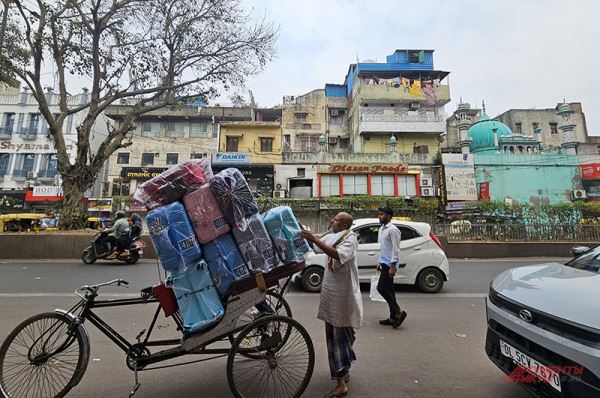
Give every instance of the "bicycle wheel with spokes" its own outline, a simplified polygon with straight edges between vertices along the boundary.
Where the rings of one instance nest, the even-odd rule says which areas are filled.
[[[31,317],[20,324],[8,336],[0,348],[0,390],[5,397],[12,398],[43,397],[63,397],[80,381],[86,369],[89,359],[89,342],[86,335],[80,330],[81,326],[73,327],[71,319],[59,313],[43,313]]]
[[[284,316],[273,315],[260,318],[248,325],[236,338],[228,356],[227,367],[227,375],[230,388],[235,397],[244,398],[258,397],[263,398],[291,398],[300,397],[308,385],[310,381],[314,367],[314,349],[312,341],[306,329],[295,320]]]

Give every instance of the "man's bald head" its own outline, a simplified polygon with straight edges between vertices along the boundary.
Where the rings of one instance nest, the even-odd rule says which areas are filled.
[[[338,232],[345,229],[349,229],[352,225],[353,221],[353,217],[349,214],[345,212],[339,212],[331,222],[332,228],[335,232]]]

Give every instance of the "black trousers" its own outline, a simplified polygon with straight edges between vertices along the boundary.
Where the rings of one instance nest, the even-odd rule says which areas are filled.
[[[384,264],[380,264],[380,275],[379,280],[377,286],[377,290],[386,301],[389,307],[390,319],[393,319],[399,316],[401,312],[398,304],[397,304],[394,287],[393,280],[389,275],[389,271],[390,267]]]

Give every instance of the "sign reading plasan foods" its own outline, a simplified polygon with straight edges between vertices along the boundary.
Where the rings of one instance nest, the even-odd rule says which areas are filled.
[[[350,173],[363,174],[404,174],[408,172],[408,164],[369,164],[365,165],[357,164],[331,164],[328,169],[328,173],[345,173],[352,174]]]

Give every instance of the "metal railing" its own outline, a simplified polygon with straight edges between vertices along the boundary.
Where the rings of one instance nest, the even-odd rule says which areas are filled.
[[[501,242],[512,241],[516,242],[531,241],[585,241],[596,242],[600,241],[600,225],[585,224],[474,224],[462,223],[458,225],[444,224],[435,224],[434,229],[436,234],[443,235],[447,237],[449,241],[497,241]]]

